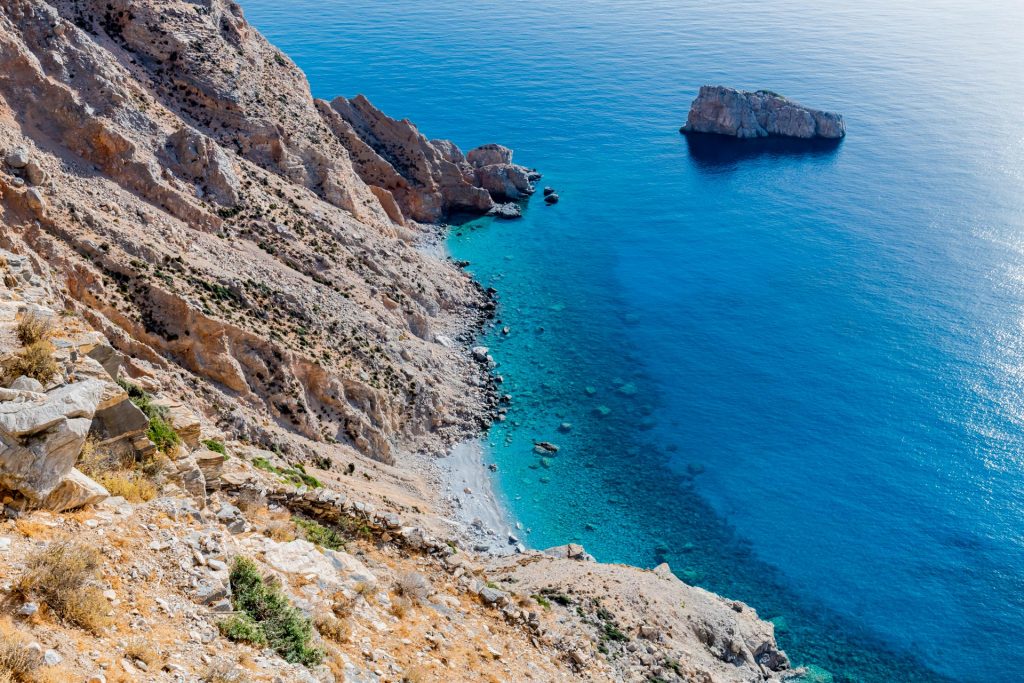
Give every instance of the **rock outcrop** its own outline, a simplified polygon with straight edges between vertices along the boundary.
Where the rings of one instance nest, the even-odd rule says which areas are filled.
[[[770,91],[762,90],[754,92],[742,91],[721,86],[701,86],[698,97],[693,102],[686,122],[680,131],[684,133],[710,133],[745,138],[776,136],[808,139],[815,138],[838,139],[844,137],[846,132],[845,123],[841,114],[809,108]]]
[[[350,100],[342,97],[335,98],[330,104],[319,103],[320,109],[334,133],[350,152],[354,167],[363,181],[373,188],[385,207],[389,206],[392,198],[402,217],[421,222],[436,222],[456,212],[486,213],[495,208],[495,203],[523,198],[534,192],[532,180],[539,176],[525,168],[512,163],[512,151],[495,143],[481,146],[465,154],[450,140],[427,140],[410,121],[392,119],[376,108],[361,94]]]
[[[32,503],[40,504],[70,475],[90,429],[92,419],[103,393],[103,384],[95,379],[62,386],[46,394],[0,388],[0,488],[16,491]]]

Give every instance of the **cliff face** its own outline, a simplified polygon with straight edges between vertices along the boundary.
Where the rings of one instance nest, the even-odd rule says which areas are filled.
[[[692,104],[687,120],[680,132],[711,133],[746,138],[777,136],[809,139],[814,138],[838,139],[845,136],[846,128],[842,115],[809,108],[768,91],[747,92],[720,86],[702,86],[698,96]]]
[[[444,159],[427,143],[407,124],[363,134],[397,158],[412,151],[434,166],[417,175],[414,161],[368,185],[372,152],[344,121],[313,100],[302,73],[246,23],[237,5],[221,2],[54,2],[3,0],[0,10],[0,150],[29,156],[33,175],[8,166],[0,174],[5,223],[60,269],[72,300],[120,349],[138,359],[133,371],[174,367],[186,372],[209,406],[229,400],[238,406],[221,417],[255,439],[300,447],[289,435],[338,442],[387,461],[397,440],[416,448],[435,446],[477,428],[487,399],[482,380],[459,349],[437,343],[487,312],[488,304],[469,279],[449,264],[424,256],[411,243],[422,232],[405,218],[437,220],[453,207],[487,211],[494,203],[469,172]],[[366,100],[357,99],[365,112],[375,112]]]
[[[32,665],[17,680],[284,680],[640,680],[767,681],[788,666],[766,625],[754,613],[659,574],[531,552],[489,565],[464,547],[417,452],[434,455],[487,425],[494,397],[486,369],[472,358],[467,343],[494,306],[462,270],[419,247],[437,235],[425,224],[462,211],[482,213],[531,194],[536,174],[513,163],[510,149],[487,144],[463,154],[451,141],[425,139],[411,123],[386,117],[364,98],[315,101],[301,72],[247,23],[238,5],[222,0],[0,0],[0,451],[0,594],[0,636]],[[310,632],[327,663],[306,667],[236,642],[217,629],[235,606],[226,563],[250,556],[275,577],[301,614],[321,621]],[[83,591],[103,586],[113,615],[123,599],[132,622],[99,620],[85,631],[40,585],[32,589],[22,560],[77,541],[103,554]],[[648,616],[646,596],[661,591],[673,597]],[[152,660],[126,636],[139,634],[158,652]],[[36,319],[47,322],[35,343],[28,330]]]

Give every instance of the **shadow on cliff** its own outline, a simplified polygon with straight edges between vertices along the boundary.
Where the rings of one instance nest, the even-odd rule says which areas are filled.
[[[696,163],[699,170],[711,173],[720,173],[734,171],[743,163],[752,160],[764,158],[821,158],[833,155],[841,145],[842,140],[822,139],[801,139],[774,137],[751,139],[739,139],[720,135],[697,133],[689,133],[684,135],[690,156]]]

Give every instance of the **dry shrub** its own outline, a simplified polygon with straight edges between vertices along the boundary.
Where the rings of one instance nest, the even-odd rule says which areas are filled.
[[[36,380],[45,385],[57,375],[59,368],[53,356],[55,350],[53,345],[47,340],[42,340],[26,346],[19,351],[6,357],[1,363],[5,384],[8,384],[20,376],[26,376]]]
[[[16,328],[16,334],[19,341],[23,346],[29,346],[48,339],[51,337],[53,329],[52,321],[49,317],[42,316],[35,312],[29,312],[18,321]]]
[[[351,625],[347,619],[341,619],[333,614],[327,613],[320,613],[315,616],[313,623],[319,633],[324,637],[338,643],[344,643],[348,642],[351,636]]]
[[[419,665],[413,665],[404,671],[401,678],[402,683],[426,683],[429,679],[429,671],[426,667]]]
[[[413,607],[412,601],[404,596],[396,596],[391,602],[389,612],[394,616],[400,619],[403,619]]]
[[[159,651],[145,638],[138,637],[131,640],[125,645],[124,655],[129,661],[140,660],[146,664],[149,670],[157,671],[163,666],[163,657]]]
[[[20,518],[15,523],[15,527],[19,533],[28,538],[36,538],[41,539],[49,537],[53,532],[53,528],[46,525],[38,521],[25,518]]]
[[[157,487],[153,480],[169,467],[170,461],[164,454],[158,453],[142,461],[137,461],[134,454],[128,451],[116,452],[97,446],[94,440],[90,438],[85,443],[77,464],[78,469],[105,487],[112,496],[121,496],[130,502],[146,502],[156,497],[158,493]]]
[[[339,591],[332,596],[332,611],[334,615],[340,619],[347,619],[352,615],[355,608],[356,599],[348,596],[343,592]]]
[[[156,485],[140,473],[132,470],[120,470],[94,475],[93,479],[107,489],[111,496],[121,496],[127,501],[132,503],[147,502],[156,498],[158,491]]]
[[[296,527],[289,517],[288,519],[274,519],[268,522],[264,528],[264,534],[270,538],[278,542],[288,542],[297,539]]]
[[[110,623],[107,614],[109,606],[97,582],[103,558],[96,548],[77,541],[63,541],[52,543],[27,557],[26,568],[18,583],[18,592],[27,599],[36,599],[44,603],[59,618],[66,623],[95,632]]]
[[[40,653],[27,649],[30,638],[16,627],[9,616],[5,616],[0,619],[0,683],[38,683],[43,660]]]
[[[202,676],[202,680],[206,683],[248,683],[249,679],[246,673],[237,666],[233,661],[223,660],[216,660],[209,665]]]
[[[417,572],[407,572],[400,575],[396,581],[394,587],[399,596],[404,596],[414,603],[419,604],[426,600],[433,592],[432,587],[428,579],[423,575]]]

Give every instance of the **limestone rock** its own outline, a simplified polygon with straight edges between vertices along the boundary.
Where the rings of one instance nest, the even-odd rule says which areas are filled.
[[[58,388],[46,394],[24,394],[16,399],[0,403],[0,486],[19,492],[32,502],[41,502],[69,474],[81,450],[90,427],[92,417],[103,393],[103,383],[92,379]]]
[[[133,441],[138,437],[145,434],[149,427],[149,418],[133,403],[125,395],[123,399],[106,408],[97,411],[90,432],[97,438],[100,443],[105,444],[120,440]]]
[[[5,159],[6,164],[12,168],[17,169],[22,169],[29,163],[30,157],[27,149],[23,147],[19,147],[8,153]]]
[[[206,488],[209,491],[217,490],[220,486],[221,473],[225,462],[227,458],[224,454],[218,453],[207,448],[201,448],[194,452],[191,457],[203,474]]]
[[[187,128],[182,128],[168,138],[167,147],[177,170],[191,179],[200,183],[205,192],[213,197],[218,203],[228,206],[235,206],[240,198],[240,182],[227,155],[221,147],[208,137],[194,130]]]
[[[109,493],[105,488],[82,473],[76,468],[72,468],[68,474],[50,493],[42,503],[42,507],[58,512],[98,503],[109,497]]]
[[[345,586],[352,587],[357,583],[376,584],[376,578],[363,564],[347,553],[339,551],[322,550],[307,540],[298,539],[285,543],[278,543],[268,540],[264,557],[271,567],[285,573],[314,577],[325,586]]]
[[[747,92],[721,86],[702,86],[697,97],[692,104],[686,123],[680,131],[686,133],[712,133],[743,138],[779,136],[809,139],[814,138],[838,139],[844,137],[846,132],[845,123],[841,114],[812,109],[766,90]]]
[[[382,188],[392,195],[406,217],[423,222],[436,222],[455,210],[485,214],[492,206],[493,201],[486,191],[476,186],[473,172],[462,160],[462,154],[452,142],[444,141],[437,148],[407,120],[397,120],[387,116],[374,107],[364,96],[359,95],[351,100],[339,97],[331,102],[329,108],[320,107],[334,132],[348,148],[360,177],[369,185]]]

